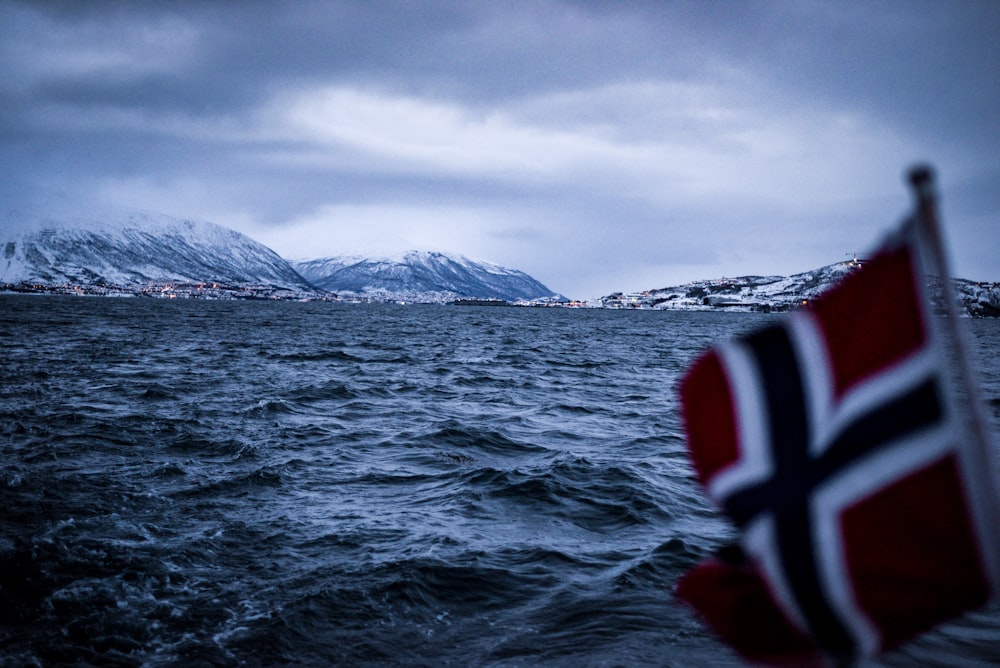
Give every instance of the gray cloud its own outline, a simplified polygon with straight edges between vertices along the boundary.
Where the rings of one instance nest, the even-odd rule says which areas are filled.
[[[1000,278],[999,248],[1000,108],[1000,6],[989,2],[592,3],[551,1],[500,3],[436,2],[237,2],[57,2],[0,4],[0,163],[5,173],[0,196],[7,207],[139,207],[207,218],[251,234],[288,256],[346,251],[348,243],[370,245],[379,238],[465,253],[529,271],[560,292],[581,297],[721,274],[790,272],[828,263],[874,242],[909,206],[900,174],[914,160],[931,160],[940,167],[948,234],[959,271],[974,278]]]

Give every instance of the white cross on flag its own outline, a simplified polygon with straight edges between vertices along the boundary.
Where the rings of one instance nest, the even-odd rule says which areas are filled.
[[[912,177],[918,189],[919,208],[867,263],[807,308],[793,313],[777,324],[710,350],[694,364],[680,385],[689,449],[698,478],[712,501],[740,530],[740,545],[699,564],[680,581],[676,593],[695,608],[722,637],[747,658],[768,662],[800,661],[823,655],[842,661],[874,656],[948,619],[984,604],[1000,586],[1000,513],[986,428],[967,380],[954,310],[949,318],[934,316],[925,293],[928,271],[949,285],[937,234],[929,171],[921,170]],[[958,357],[947,355],[957,345]]]

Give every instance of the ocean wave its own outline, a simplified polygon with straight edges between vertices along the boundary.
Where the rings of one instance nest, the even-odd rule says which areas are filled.
[[[699,489],[684,447],[674,388],[685,366],[709,342],[753,322],[737,314],[644,314],[541,309],[361,308],[283,303],[173,304],[6,297],[0,336],[9,352],[0,370],[0,574],[0,665],[481,665],[485,666],[738,665],[670,591],[681,573],[735,537],[735,529],[715,513]],[[982,664],[996,663],[997,611],[985,611],[889,659],[889,665],[946,665],[958,653]],[[995,356],[983,356],[992,417],[997,425],[1000,375]],[[1000,335],[994,328],[979,332],[995,349]]]

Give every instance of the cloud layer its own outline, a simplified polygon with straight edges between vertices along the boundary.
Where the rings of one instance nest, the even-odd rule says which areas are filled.
[[[914,161],[929,160],[939,168],[947,234],[959,275],[1000,280],[1000,122],[1000,7],[994,3],[607,3],[544,2],[502,3],[432,2],[171,3],[159,6],[125,2],[1,4],[0,9],[0,109],[5,120],[0,132],[1,198],[7,207],[87,210],[110,206],[151,209],[207,219],[242,230],[291,258],[420,248],[457,252],[525,270],[561,293],[585,297],[719,275],[785,273],[813,268],[870,246],[910,207],[901,174]]]

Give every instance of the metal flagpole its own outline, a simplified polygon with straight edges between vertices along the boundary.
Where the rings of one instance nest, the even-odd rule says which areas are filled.
[[[981,468],[973,475],[966,478],[976,486],[970,492],[977,497],[987,512],[978,514],[988,535],[1000,536],[1000,518],[995,511],[1000,505],[1000,492],[997,487],[998,479],[990,429],[985,417],[978,382],[970,361],[970,347],[966,328],[962,326],[940,228],[934,172],[928,165],[918,165],[909,171],[908,178],[916,198],[916,231],[929,251],[931,268],[940,277],[947,317],[941,328],[947,330],[958,359],[957,377],[967,395],[965,410],[969,416],[973,435],[983,447],[967,447],[963,450],[975,458],[973,465]],[[1000,553],[988,553],[988,563],[984,565],[992,581],[992,598],[1000,599]],[[992,540],[981,547],[988,552],[992,552]]]

